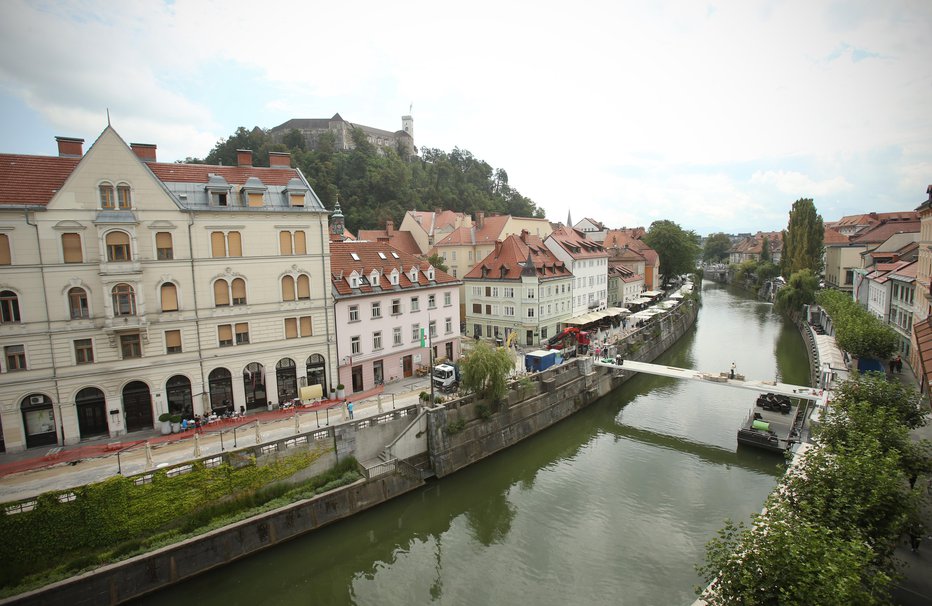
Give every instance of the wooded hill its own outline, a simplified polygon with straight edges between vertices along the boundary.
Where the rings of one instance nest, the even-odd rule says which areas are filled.
[[[298,131],[287,132],[282,143],[276,143],[267,132],[257,127],[251,130],[241,127],[229,138],[219,141],[204,159],[186,158],[184,162],[236,166],[236,149],[252,149],[255,166],[268,166],[268,152],[290,152],[294,166],[302,171],[326,207],[333,210],[338,195],[347,228],[356,233],[360,229],[383,229],[389,218],[399,225],[406,211],[445,209],[474,215],[478,211],[528,217],[544,217],[544,211],[509,185],[507,173],[502,169],[494,169],[487,163],[474,157],[469,151],[456,148],[451,152],[421,147],[419,156],[408,157],[394,150],[377,150],[358,129],[353,132],[354,150],[336,151],[331,133],[321,135],[318,150],[307,150],[304,139]]]

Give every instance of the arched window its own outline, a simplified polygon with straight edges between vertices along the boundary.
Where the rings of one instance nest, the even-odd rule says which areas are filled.
[[[5,234],[0,234],[0,265],[11,265],[11,252],[9,240],[8,236]]]
[[[76,233],[63,233],[61,237],[63,256],[64,263],[83,263],[83,256],[80,235]]]
[[[133,288],[129,284],[121,283],[114,286],[112,290],[112,298],[113,302],[114,316],[136,316],[136,302]]]
[[[210,403],[212,410],[229,409],[233,404],[232,376],[230,371],[225,368],[217,368],[210,372],[208,379]]]
[[[99,185],[100,204],[102,209],[113,209],[115,206],[115,192],[112,184],[108,182],[104,182]]]
[[[299,300],[310,300],[310,293],[309,276],[303,274],[298,276],[297,283],[297,296]]]
[[[233,305],[245,305],[247,301],[246,296],[246,287],[245,282],[242,278],[237,278],[232,281],[232,301]]]
[[[226,306],[230,305],[229,284],[225,281],[227,280],[219,279],[214,282],[214,292],[215,306]]]
[[[295,282],[293,276],[286,276],[282,278],[281,286],[282,292],[282,301],[293,301],[296,299],[295,292]]]
[[[21,320],[18,302],[18,298],[15,292],[8,290],[0,291],[0,323],[19,323]]]
[[[161,308],[163,312],[174,311],[178,311],[177,292],[175,284],[171,283],[166,283],[161,286]]]
[[[82,288],[78,287],[74,287],[68,290],[68,299],[71,319],[84,319],[89,318],[89,310],[87,292]]]
[[[129,236],[126,232],[118,231],[114,231],[107,234],[106,238],[107,256],[109,261],[114,262],[131,261],[130,240]]]
[[[131,191],[129,185],[121,182],[117,187],[117,195],[118,209],[127,210],[131,208]]]

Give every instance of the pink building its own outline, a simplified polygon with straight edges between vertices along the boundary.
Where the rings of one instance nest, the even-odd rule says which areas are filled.
[[[331,275],[337,330],[338,382],[344,385],[347,394],[364,391],[382,382],[390,382],[414,375],[419,367],[427,367],[430,363],[428,344],[433,348],[434,359],[458,360],[460,352],[459,280],[431,266],[428,262],[391,246],[386,242],[346,241],[330,243]],[[426,336],[422,347],[422,328]]]

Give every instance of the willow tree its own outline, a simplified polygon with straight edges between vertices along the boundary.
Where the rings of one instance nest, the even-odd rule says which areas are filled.
[[[507,377],[515,365],[511,355],[505,348],[493,346],[483,341],[477,341],[473,350],[460,360],[461,378],[462,386],[469,391],[476,393],[479,398],[495,401],[501,400],[507,392]]]
[[[789,215],[789,221],[787,229],[783,233],[783,248],[781,260],[781,270],[783,276],[789,276],[803,269],[809,269],[814,275],[819,275],[823,267],[822,257],[823,253],[824,226],[822,218],[817,212],[812,199],[799,199],[794,203]]]

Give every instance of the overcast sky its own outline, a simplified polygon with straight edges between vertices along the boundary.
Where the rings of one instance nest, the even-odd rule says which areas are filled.
[[[413,103],[415,145],[451,150],[457,146],[509,174],[511,184],[545,210],[551,221],[592,217],[613,227],[646,225],[667,218],[700,234],[783,229],[793,201],[810,196],[826,221],[861,212],[915,209],[932,181],[932,1],[798,2],[549,2],[281,2],[178,0],[173,2],[1,0],[0,9],[0,152],[56,154],[54,135],[84,137],[86,149],[105,127],[107,107],[114,127],[127,142],[156,143],[162,162],[203,155],[239,126],[269,128],[292,118],[328,118],[338,111],[346,120],[394,132]]]

